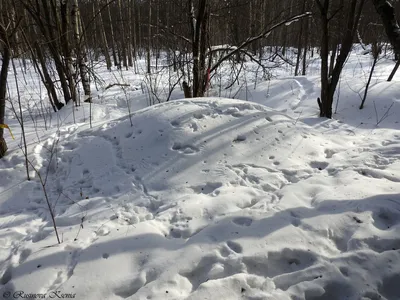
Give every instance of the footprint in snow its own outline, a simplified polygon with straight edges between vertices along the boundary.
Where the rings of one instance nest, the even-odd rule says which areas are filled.
[[[179,143],[174,143],[172,147],[172,150],[177,151],[180,153],[185,154],[194,154],[199,152],[200,150],[196,147],[192,145],[186,145]]]
[[[146,283],[146,279],[141,276],[133,280],[130,280],[125,282],[119,287],[114,290],[115,295],[116,295],[122,298],[127,298],[137,293],[137,291],[143,287]]]
[[[278,276],[283,274],[306,269],[312,265],[317,261],[317,256],[310,252],[306,251],[302,249],[294,249],[286,248],[282,250],[277,252],[268,252],[268,269],[266,273],[267,277],[273,277]]]
[[[325,149],[324,154],[325,152],[325,156],[328,160],[329,159],[333,157],[333,155],[337,154],[335,153],[337,152],[331,149]]]
[[[236,137],[237,138],[232,141],[235,143],[237,143],[246,141],[247,137],[244,135],[239,135]]]
[[[20,264],[24,262],[29,256],[32,252],[32,250],[28,248],[26,248],[22,250],[19,255],[19,259],[18,261]]]
[[[175,120],[171,122],[171,125],[174,127],[179,127],[180,126],[180,122],[176,120]]]
[[[193,114],[193,117],[196,119],[201,119],[205,118],[205,115],[200,113],[197,113]]]
[[[229,248],[230,249],[234,252],[239,254],[243,252],[243,248],[239,243],[232,241],[227,241],[227,243],[226,243]]]
[[[5,285],[10,281],[12,280],[12,267],[10,264],[4,271],[0,278],[0,283],[1,285]]]
[[[247,217],[237,217],[232,220],[233,223],[239,226],[243,226],[246,227],[251,226],[251,225],[253,221],[251,218]]]
[[[194,122],[190,124],[189,127],[190,128],[191,128],[193,132],[197,132],[199,130],[199,126]]]
[[[392,227],[400,223],[400,214],[395,212],[394,210],[387,208],[383,208],[379,211],[374,211],[372,215],[373,220],[373,224],[377,229],[384,230],[390,229]]]
[[[43,240],[48,237],[51,233],[51,231],[49,230],[43,229],[39,231],[32,236],[32,243],[36,243]]]
[[[395,274],[387,276],[383,279],[382,283],[378,288],[379,293],[388,299],[399,299],[400,291],[400,284],[399,286],[400,278],[400,274]]]
[[[64,144],[63,143],[64,150],[71,151],[75,149],[79,146],[79,144],[75,142],[68,142]]]
[[[220,182],[208,182],[204,185],[194,186],[191,187],[195,193],[200,194],[204,194],[208,195],[210,194],[217,195],[217,191],[216,190],[221,187],[222,187],[223,184]]]
[[[320,170],[320,171],[326,169],[328,167],[329,163],[325,162],[313,161],[311,162],[310,163],[310,167]]]
[[[396,143],[398,142],[389,140],[385,140],[383,141],[382,142],[382,146],[389,146],[394,144],[398,144]]]

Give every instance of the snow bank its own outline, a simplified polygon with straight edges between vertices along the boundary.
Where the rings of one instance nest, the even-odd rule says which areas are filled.
[[[300,121],[255,103],[225,99],[208,98],[174,101],[137,111],[132,116],[132,127],[129,117],[100,123],[93,130],[76,127],[60,131],[53,158],[47,149],[55,142],[53,137],[36,147],[35,158],[43,173],[49,169],[47,189],[57,214],[56,221],[64,243],[55,246],[55,238],[40,186],[35,182],[25,183],[2,198],[0,222],[1,249],[0,292],[23,290],[27,293],[76,293],[76,299],[246,299],[396,299],[400,294],[399,192],[400,188],[400,134],[395,131],[386,131],[368,138],[326,132],[311,127]],[[12,161],[6,162],[10,166],[2,172],[13,176]],[[320,124],[332,128],[336,120]]]

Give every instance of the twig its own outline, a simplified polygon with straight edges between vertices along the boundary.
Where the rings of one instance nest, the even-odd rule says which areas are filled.
[[[43,179],[40,173],[32,163],[29,159],[28,162],[37,175],[41,184],[42,188],[49,211],[52,219],[53,227],[55,231],[58,244],[61,244],[55,220],[55,218],[53,210],[51,206],[47,191],[44,180]],[[24,153],[24,151],[21,146],[20,148]]]
[[[128,87],[130,86],[130,84],[122,83],[112,83],[114,84],[110,84],[104,89],[107,90],[115,86]]]
[[[377,122],[376,125],[377,126],[388,117],[389,117],[389,112],[393,106],[395,102],[392,102],[392,103],[386,111],[384,115],[378,120],[378,114],[375,101],[373,101],[374,105],[374,106],[376,117]]]

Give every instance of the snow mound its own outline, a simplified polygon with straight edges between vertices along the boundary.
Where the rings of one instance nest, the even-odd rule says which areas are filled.
[[[53,137],[36,148],[35,157],[42,170],[49,170],[48,191],[56,211],[56,219],[63,241],[61,245],[49,247],[54,241],[50,220],[40,199],[41,191],[34,183],[26,184],[1,207],[12,207],[12,201],[28,194],[33,203],[31,209],[37,217],[27,221],[20,214],[21,222],[30,222],[30,229],[14,227],[19,221],[8,216],[2,217],[2,228],[14,226],[11,232],[0,231],[6,238],[3,248],[14,245],[0,274],[3,289],[17,291],[22,289],[40,293],[76,293],[76,299],[304,299],[397,299],[399,294],[400,224],[399,196],[400,186],[400,166],[399,162],[400,136],[394,136],[390,143],[381,144],[354,142],[354,137],[327,135],[283,114],[254,103],[227,99],[202,98],[174,101],[144,109],[124,118],[104,123],[91,130],[61,131],[58,144]],[[26,241],[23,247],[13,244],[12,240]],[[47,151],[53,144],[56,154]]]

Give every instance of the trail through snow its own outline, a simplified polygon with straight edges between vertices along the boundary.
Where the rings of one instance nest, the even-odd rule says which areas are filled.
[[[24,160],[15,141],[10,143],[10,152],[0,163],[0,294],[5,298],[18,292],[46,294],[48,298],[57,295],[72,295],[77,299],[275,299],[301,300],[343,299],[400,300],[400,143],[397,83],[378,82],[371,88],[370,97],[380,101],[377,110],[369,103],[363,112],[357,110],[359,99],[350,88],[342,88],[336,119],[328,120],[316,118],[316,98],[319,92],[318,76],[282,78],[258,84],[247,101],[211,97],[201,99],[175,100],[145,108],[140,102],[129,117],[118,92],[106,101],[93,104],[93,129],[87,123],[87,105],[77,109],[67,107],[55,116],[61,125],[48,131],[38,132],[33,128],[28,128],[30,158],[43,175],[47,174],[46,189],[54,209],[62,244],[57,244],[41,186],[34,173],[32,182],[24,181]],[[381,117],[394,102],[386,119],[376,125],[375,114]],[[132,87],[131,98],[139,97],[140,91]],[[352,80],[348,70],[342,80]]]

